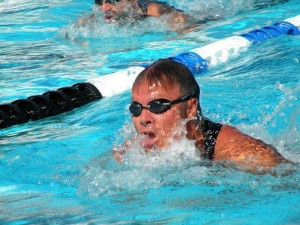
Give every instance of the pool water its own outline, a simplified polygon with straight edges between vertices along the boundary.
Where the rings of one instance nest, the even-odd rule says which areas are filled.
[[[112,156],[112,149],[134,133],[128,110],[130,91],[97,101],[63,114],[0,130],[0,224],[225,224],[281,224],[300,224],[300,116],[300,56],[300,36],[281,36],[256,45],[224,64],[219,65],[196,77],[201,87],[201,103],[204,113],[212,120],[236,126],[244,132],[275,146],[281,154],[295,163],[294,173],[283,175],[287,168],[283,164],[274,170],[280,175],[276,177],[269,175],[254,175],[201,160],[191,143],[185,140],[175,144],[167,151],[149,155],[142,154],[137,147],[126,156],[123,164],[116,163]],[[1,0],[0,5],[1,22],[0,45],[0,103],[6,103],[119,71],[206,45],[215,41],[299,15],[300,2],[295,0],[265,8],[253,7],[253,1],[235,0],[221,0],[202,3],[196,0],[172,1],[168,2],[200,17],[205,14],[218,15],[223,19],[210,22],[200,29],[186,34],[178,34],[168,31],[164,25],[154,18],[128,26],[118,27],[112,24],[92,22],[84,27],[79,27],[74,24],[78,18],[88,15],[92,10],[93,1],[73,0],[57,1]],[[271,2],[260,0],[260,4]]]

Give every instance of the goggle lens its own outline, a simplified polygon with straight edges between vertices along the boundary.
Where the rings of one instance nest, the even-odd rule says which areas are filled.
[[[157,114],[162,113],[166,111],[170,108],[171,104],[170,106],[170,101],[166,99],[158,99],[151,101],[148,106],[150,112],[151,111],[153,113]]]
[[[105,0],[104,2],[110,4],[115,4],[119,2],[121,0]],[[103,4],[103,0],[95,0],[95,4],[100,5],[102,5]]]
[[[134,116],[139,116],[144,108],[149,110],[149,111],[153,113],[158,114],[162,113],[166,111],[171,108],[171,103],[169,100],[165,99],[156,99],[152,101],[146,106],[143,106],[143,105],[137,102],[132,102],[129,108],[130,113]]]
[[[141,113],[143,108],[141,104],[137,102],[132,102],[129,108],[130,113],[134,116],[139,116]]]
[[[182,102],[186,101],[192,97],[196,97],[198,96],[196,91],[194,91],[191,93],[186,95],[179,98],[175,100],[171,101],[170,100],[161,98],[162,99],[156,99],[149,102],[147,106],[143,106],[141,103],[134,101],[131,104],[129,108],[129,110],[132,115],[132,116],[136,117],[140,115],[143,109],[147,109],[151,112],[157,114],[163,113],[164,112],[170,109],[172,105]]]

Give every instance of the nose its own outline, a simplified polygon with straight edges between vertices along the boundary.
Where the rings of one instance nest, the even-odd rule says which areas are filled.
[[[103,11],[109,11],[111,9],[111,5],[107,3],[103,2],[101,9]]]
[[[141,125],[145,126],[149,126],[149,125],[154,123],[154,120],[153,113],[152,113],[146,108],[144,108],[141,113],[139,117],[140,123]]]

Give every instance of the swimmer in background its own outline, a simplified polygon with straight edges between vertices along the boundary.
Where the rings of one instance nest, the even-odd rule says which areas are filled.
[[[128,19],[132,21],[138,21],[148,17],[155,17],[160,19],[169,26],[171,30],[180,33],[184,33],[192,30],[198,27],[204,23],[204,21],[200,21],[197,19],[181,10],[167,4],[166,2],[154,0],[95,0],[95,5],[99,10],[103,11],[103,17],[105,21],[114,22],[121,24],[123,23],[127,23]],[[78,20],[78,24],[83,24],[88,21],[94,18],[96,14],[92,14],[86,18],[82,18]]]
[[[166,151],[171,143],[186,136],[186,138],[193,141],[196,147],[200,152],[201,158],[218,162],[226,166],[231,166],[239,169],[258,174],[272,173],[272,168],[282,163],[290,163],[273,147],[240,131],[235,127],[214,122],[211,121],[202,114],[199,100],[200,90],[199,86],[190,70],[184,65],[169,59],[163,59],[157,61],[142,71],[137,77],[132,86],[132,100],[129,110],[132,116],[132,120],[137,133],[140,144],[146,153],[152,151]],[[114,150],[113,154],[117,161],[121,162],[123,156],[128,149],[123,150]],[[184,128],[185,132],[180,134],[177,132],[182,126],[182,121],[187,121]]]
[[[130,22],[132,23],[143,19],[148,17],[152,17],[159,18],[163,23],[167,24],[170,30],[174,31],[178,33],[186,33],[194,30],[198,28],[203,26],[207,21],[213,21],[222,19],[220,15],[206,15],[200,20],[185,12],[170,5],[164,1],[152,0],[95,0],[95,8],[98,10],[103,12],[103,19],[106,21],[117,23],[121,25]],[[253,4],[253,9],[257,9],[269,7],[276,5],[281,4],[288,2],[288,0],[256,0]],[[80,25],[83,25],[87,22],[95,18],[95,14],[91,14],[91,15],[85,18],[81,18],[76,22]]]

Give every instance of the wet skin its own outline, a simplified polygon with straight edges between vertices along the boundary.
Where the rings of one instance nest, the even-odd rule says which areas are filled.
[[[193,98],[185,102],[174,105],[166,112],[159,114],[152,113],[147,109],[143,109],[140,115],[132,118],[133,123],[140,138],[140,143],[145,150],[150,149],[166,149],[170,144],[170,140],[178,139],[185,135],[189,139],[195,140],[195,145],[203,155],[204,150],[202,129],[200,122],[196,117],[197,113],[197,100]],[[290,162],[280,155],[273,146],[266,144],[260,140],[243,133],[236,128],[228,125],[223,125],[216,140],[215,150],[214,154],[213,161],[217,161],[225,165],[229,165],[253,173],[263,173],[270,172],[272,168],[281,163],[285,163]],[[162,98],[173,100],[183,96],[180,92],[178,86],[171,87],[165,83],[163,87],[159,84],[151,84],[143,81],[132,88],[132,101],[137,101],[146,107],[151,100]],[[176,133],[173,131],[178,131],[182,125],[186,132]],[[190,121],[183,126],[182,120],[186,119]]]
[[[133,18],[138,16],[139,14],[139,10],[135,9],[133,5],[127,0],[122,0],[116,3],[113,3],[107,2],[104,0],[102,5],[98,7],[104,12],[104,15],[103,16],[106,21],[115,22],[119,21],[124,20],[127,18]]]
[[[173,105],[169,110],[165,112],[160,114],[156,114],[151,112],[147,109],[143,109],[140,115],[136,117],[131,117],[138,134],[142,136],[140,140],[141,145],[146,149],[154,148],[159,149],[169,146],[169,142],[170,138],[179,138],[183,134],[174,133],[177,129],[186,115],[185,110],[187,102],[184,102]],[[178,88],[166,88],[159,87],[159,84],[154,84],[150,85],[146,82],[142,82],[142,83],[134,87],[132,91],[132,101],[136,101],[140,103],[145,106],[152,100],[160,98],[166,98],[164,99],[174,100],[182,96]]]

